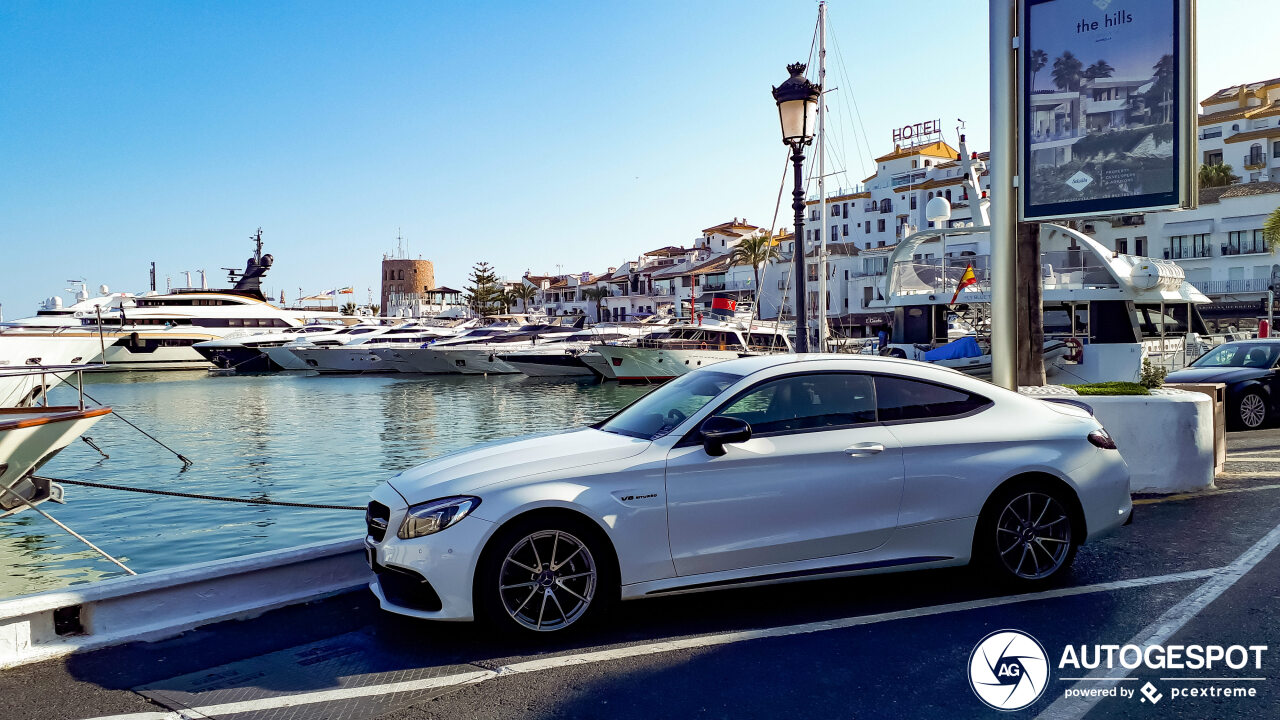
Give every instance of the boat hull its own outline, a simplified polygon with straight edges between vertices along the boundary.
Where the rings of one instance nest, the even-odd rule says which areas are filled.
[[[581,360],[579,355],[568,353],[518,353],[501,356],[501,359],[525,375],[532,377],[594,376],[595,372]]]
[[[354,374],[392,372],[397,371],[387,365],[382,358],[367,348],[341,347],[332,348],[313,348],[295,349],[292,353],[305,363],[305,368],[326,374]]]
[[[61,494],[60,487],[56,493],[49,483],[31,479],[30,475],[103,417],[111,412],[110,408],[42,407],[38,408],[12,408],[0,409],[0,489],[0,518],[27,508],[27,501],[34,505]]]
[[[677,377],[697,369],[740,357],[745,353],[733,350],[703,349],[669,349],[615,346],[605,345],[592,348],[607,360],[618,381],[625,382],[659,382]]]
[[[240,373],[273,372],[283,369],[270,358],[262,349],[240,346],[238,347],[196,348],[198,352],[216,368]]]
[[[579,360],[594,374],[598,377],[604,380],[616,380],[617,378],[608,359],[604,358],[599,352],[592,350],[579,355]]]
[[[101,341],[97,335],[59,334],[42,335],[12,334],[0,334],[0,408],[17,407],[32,405],[50,389],[64,380],[70,373],[42,375],[38,374],[6,375],[6,371],[26,371],[41,366],[57,366],[86,364],[101,354]]]

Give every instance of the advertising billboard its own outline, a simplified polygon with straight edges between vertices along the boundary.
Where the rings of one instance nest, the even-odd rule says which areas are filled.
[[[1146,211],[1186,205],[1193,186],[1189,169],[1194,149],[1194,113],[1187,110],[1193,101],[1190,0],[1025,0],[1023,7],[1021,110],[1022,159],[1020,177],[1023,220]]]

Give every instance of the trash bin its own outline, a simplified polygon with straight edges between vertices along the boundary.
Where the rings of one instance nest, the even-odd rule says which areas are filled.
[[[1225,439],[1226,385],[1219,383],[1169,383],[1165,387],[1206,394],[1212,398],[1214,411],[1214,472],[1215,476],[1224,472],[1226,454]]]

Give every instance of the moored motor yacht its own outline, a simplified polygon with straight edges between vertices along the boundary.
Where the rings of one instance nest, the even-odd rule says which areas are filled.
[[[213,364],[215,368],[243,373],[260,372],[271,372],[283,370],[266,352],[269,348],[280,347],[300,338],[312,338],[327,337],[348,326],[344,321],[335,320],[308,324],[301,327],[287,328],[278,332],[248,333],[197,343],[192,347]]]
[[[0,328],[0,408],[21,407],[35,405],[47,391],[58,384],[77,367],[86,366],[92,358],[100,356],[103,345],[110,341],[93,334],[72,330],[35,335]]]
[[[644,331],[634,326],[599,326],[557,338],[551,338],[531,347],[502,355],[500,359],[530,377],[591,376],[597,372],[582,359],[584,355],[591,354],[590,345],[594,343],[606,343],[638,337]]]
[[[673,326],[644,337],[633,344],[596,344],[591,346],[606,362],[617,380],[629,382],[661,382],[705,366],[748,355],[793,352],[787,326],[774,323],[749,324],[705,318],[701,324],[685,324]]]
[[[501,359],[504,354],[531,349],[545,342],[554,343],[574,333],[578,328],[567,326],[538,324],[540,325],[527,325],[513,331],[476,342],[461,343],[456,345],[430,346],[437,354],[440,367],[453,368],[453,372],[464,374],[511,374],[520,372],[517,368]]]
[[[307,343],[285,346],[308,369],[323,373],[399,372],[399,366],[387,362],[370,349],[396,344],[417,345],[450,334],[447,329],[427,326],[411,321],[391,326],[385,325],[353,328],[347,337],[336,334]]]

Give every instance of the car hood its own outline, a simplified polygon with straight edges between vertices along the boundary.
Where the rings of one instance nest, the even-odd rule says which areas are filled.
[[[562,471],[594,464],[619,460],[638,454],[650,445],[651,441],[585,428],[556,433],[522,437],[484,444],[442,456],[405,471],[390,479],[389,483],[410,505],[452,495],[471,494],[488,485],[552,471]]]
[[[1165,378],[1165,383],[1220,383],[1231,384],[1266,376],[1270,374],[1271,370],[1264,368],[1230,367],[1189,367],[1171,373]]]

